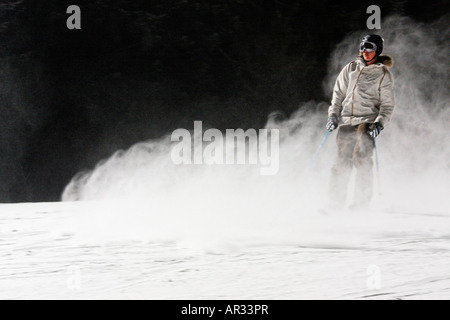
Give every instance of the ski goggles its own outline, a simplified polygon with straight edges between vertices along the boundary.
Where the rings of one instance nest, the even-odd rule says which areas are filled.
[[[362,42],[360,45],[360,51],[362,52],[366,51],[370,53],[371,52],[373,52],[377,50],[377,47],[375,43],[369,42]]]

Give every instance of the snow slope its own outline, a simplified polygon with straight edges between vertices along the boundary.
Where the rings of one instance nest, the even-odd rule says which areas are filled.
[[[450,299],[450,215],[442,213],[350,212],[336,212],[329,215],[312,214],[300,224],[291,227],[299,232],[285,232],[285,236],[273,230],[283,224],[268,226],[264,232],[225,238],[216,237],[212,242],[211,234],[199,232],[176,237],[177,232],[170,235],[173,220],[161,221],[155,228],[167,234],[166,239],[141,232],[134,227],[123,225],[121,235],[114,224],[118,216],[105,219],[105,206],[122,211],[125,205],[85,202],[72,203],[53,203],[0,205],[0,299],[267,299]]]

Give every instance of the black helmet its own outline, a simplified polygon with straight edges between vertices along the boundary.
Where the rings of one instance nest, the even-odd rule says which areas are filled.
[[[364,48],[369,49],[376,49],[376,56],[378,56],[383,52],[384,40],[381,36],[374,34],[369,34],[364,36],[360,45],[360,49],[362,52]],[[376,44],[374,48],[372,44]]]

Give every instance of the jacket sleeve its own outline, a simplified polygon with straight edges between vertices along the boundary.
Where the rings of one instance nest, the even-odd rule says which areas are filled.
[[[394,81],[392,74],[388,69],[384,78],[380,86],[380,109],[379,114],[375,121],[375,122],[379,122],[384,127],[390,120],[394,110],[395,104]]]
[[[336,117],[338,120],[342,111],[342,103],[345,99],[348,86],[349,78],[349,64],[343,68],[338,77],[335,83],[331,104],[328,111],[328,117]]]

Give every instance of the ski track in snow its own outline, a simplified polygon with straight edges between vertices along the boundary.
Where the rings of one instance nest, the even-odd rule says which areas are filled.
[[[51,230],[56,225],[85,207],[80,204],[34,204],[0,205],[0,299],[241,299],[450,299],[450,231],[433,234],[422,232],[420,222],[415,230],[409,229],[403,233],[392,233],[378,232],[370,242],[357,246],[337,247],[294,243],[254,243],[232,250],[202,252],[188,249],[176,242],[114,241],[101,244],[81,241],[72,234],[53,234]],[[450,226],[450,216],[443,214],[416,214],[390,213],[405,219],[416,219],[429,225]],[[369,288],[367,283],[371,275],[367,273],[370,266],[376,266],[380,271],[380,289]]]

